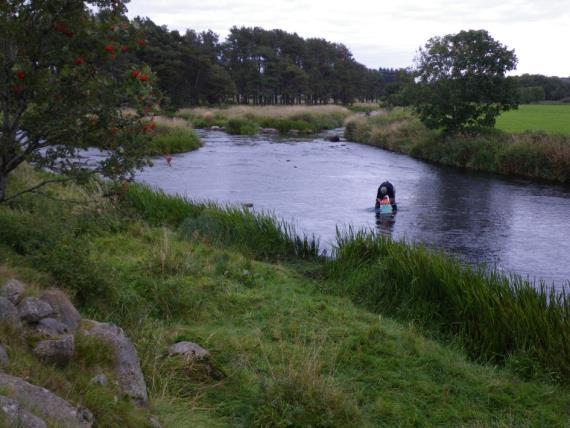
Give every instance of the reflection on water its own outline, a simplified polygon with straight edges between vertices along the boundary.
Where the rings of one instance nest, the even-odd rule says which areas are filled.
[[[330,249],[334,242],[337,227],[369,228],[394,238],[420,242],[455,254],[472,264],[483,263],[533,278],[541,278],[561,286],[570,276],[570,189],[559,186],[550,186],[486,175],[467,173],[458,170],[430,165],[405,156],[366,146],[342,142],[335,143],[319,139],[312,140],[230,136],[223,132],[202,132],[205,147],[197,151],[175,156],[169,168],[163,159],[157,159],[155,167],[142,172],[137,179],[162,188],[167,192],[183,194],[195,200],[212,200],[221,203],[253,203],[255,210],[272,212],[285,220],[294,222],[300,230],[320,236],[322,247]],[[393,220],[377,219],[373,208],[378,184],[389,179],[397,189],[398,212]]]

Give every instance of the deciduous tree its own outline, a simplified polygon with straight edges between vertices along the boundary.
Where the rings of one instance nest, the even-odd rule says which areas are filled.
[[[6,184],[9,176],[20,164],[27,161],[59,174],[55,179],[78,179],[94,173],[114,178],[129,178],[136,169],[148,163],[143,136],[155,127],[145,117],[160,96],[153,88],[154,77],[149,68],[135,66],[133,51],[144,48],[146,42],[125,16],[126,8],[123,0],[51,0],[47,1],[5,0],[0,3],[0,202],[16,195],[6,195]],[[78,156],[82,149],[94,146],[106,152],[99,162],[88,165]],[[44,183],[23,191],[34,191]],[[124,107],[135,108],[129,113],[125,113]]]
[[[505,74],[516,68],[517,60],[514,52],[492,38],[486,30],[470,30],[431,39],[419,50],[415,68],[416,75],[415,108],[422,121],[430,128],[440,128],[448,132],[468,131],[483,126],[494,126],[496,116],[503,111],[517,107],[518,95],[516,82]]]

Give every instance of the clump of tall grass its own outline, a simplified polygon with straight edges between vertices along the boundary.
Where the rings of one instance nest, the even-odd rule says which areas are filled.
[[[297,233],[294,226],[266,214],[251,212],[246,209],[234,207],[220,207],[212,203],[195,203],[182,196],[170,196],[159,190],[154,190],[142,185],[132,185],[123,197],[124,206],[139,215],[146,221],[154,225],[168,225],[179,228],[180,232],[188,238],[201,237],[214,242],[238,247],[256,257],[264,259],[281,259],[291,257],[314,258],[319,256],[319,242],[314,236],[308,236]]]
[[[152,155],[170,154],[187,152],[197,149],[202,145],[200,139],[188,122],[180,118],[170,118],[159,116],[154,118],[154,123],[156,124],[156,128],[151,139],[150,146],[150,151]]]
[[[269,365],[269,381],[262,385],[262,393],[260,398],[253,408],[250,422],[252,426],[295,426],[336,427],[357,423],[362,420],[362,416],[356,403],[344,392],[336,384],[333,373],[324,369],[321,355],[322,351],[318,346],[309,347],[305,346],[299,356],[292,356],[290,349],[283,349],[282,355],[288,355],[288,360],[276,365]]]
[[[370,232],[349,230],[338,234],[334,258],[328,262],[327,271],[334,284],[334,291],[351,296],[357,302],[377,311],[409,320],[419,320],[434,331],[459,340],[473,357],[484,361],[505,362],[512,358],[537,363],[548,376],[568,380],[570,375],[570,302],[565,295],[541,284],[537,287],[518,277],[466,266],[454,259],[419,246],[394,241]]]
[[[237,247],[257,258],[268,260],[282,259],[291,257],[310,258],[316,258],[319,254],[319,245],[317,239],[313,236],[299,235],[291,224],[286,223],[266,214],[251,212],[244,208],[227,207],[222,209],[213,205],[202,211],[199,216],[188,218],[181,224],[179,231],[186,237],[198,237],[202,236],[215,243]]]
[[[250,120],[238,118],[229,119],[225,127],[225,131],[230,134],[237,135],[256,135],[259,129],[259,125],[255,122]]]

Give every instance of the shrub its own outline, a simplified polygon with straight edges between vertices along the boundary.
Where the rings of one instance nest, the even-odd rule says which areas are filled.
[[[238,135],[253,135],[257,134],[259,127],[256,123],[250,120],[246,119],[239,119],[230,119],[227,123],[225,129],[229,134]]]

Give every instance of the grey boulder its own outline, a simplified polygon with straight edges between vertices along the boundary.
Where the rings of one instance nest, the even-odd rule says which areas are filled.
[[[11,301],[4,297],[0,297],[0,322],[10,324],[19,324],[19,319],[18,310],[14,304]]]
[[[46,302],[42,300],[32,297],[25,298],[19,303],[18,308],[19,315],[22,320],[31,323],[35,323],[39,322],[43,318],[49,317],[54,314],[53,308]]]
[[[67,295],[60,290],[53,288],[45,291],[39,299],[49,304],[55,312],[55,318],[68,326],[71,332],[75,332],[79,328],[81,317],[79,313],[67,296]]]
[[[19,281],[15,279],[10,279],[0,287],[0,296],[6,298],[11,301],[14,305],[18,304],[21,299],[25,289],[25,285]]]
[[[57,427],[78,428],[88,428],[92,426],[93,420],[93,415],[86,409],[80,409],[75,407],[65,400],[46,389],[29,383],[19,378],[5,374],[0,373],[0,387],[3,391],[7,391],[8,395],[24,409],[29,412],[32,411],[42,419],[52,421]]]
[[[0,368],[2,367],[6,367],[9,363],[9,358],[7,353],[5,349],[1,344],[0,347]]]
[[[22,428],[47,428],[46,423],[41,419],[21,407],[19,403],[16,401],[7,397],[0,395],[0,420],[8,423],[8,426]]]
[[[88,336],[92,336],[98,338],[109,345],[115,351],[115,376],[121,392],[128,396],[140,405],[148,405],[148,397],[146,385],[135,348],[122,329],[110,323],[102,323],[90,320],[84,320],[83,333]]]
[[[73,357],[75,350],[74,335],[67,335],[60,338],[43,340],[39,342],[33,350],[33,354],[41,360],[47,363],[63,366],[67,364]]]
[[[52,338],[58,337],[67,334],[71,332],[69,326],[53,318],[42,318],[36,326],[36,331],[42,335]]]
[[[183,341],[184,342],[179,342],[173,345],[169,348],[169,355],[182,355],[190,359],[198,361],[202,360],[207,359],[210,355],[209,351],[203,348],[199,345],[193,342]]]

